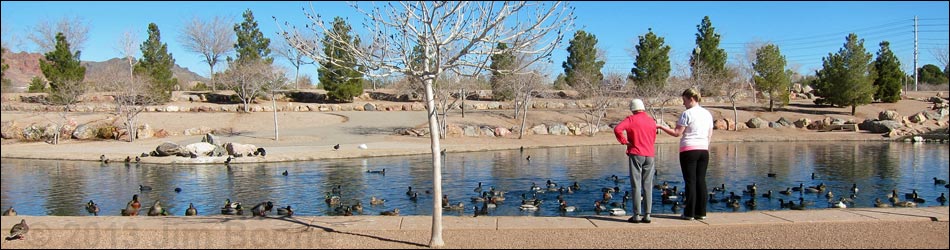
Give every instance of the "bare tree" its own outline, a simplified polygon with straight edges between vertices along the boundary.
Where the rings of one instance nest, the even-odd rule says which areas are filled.
[[[950,54],[948,54],[948,47],[944,46],[946,47],[935,47],[930,50],[931,54],[934,56],[944,69],[948,69],[948,57],[950,57]]]
[[[731,67],[727,65],[724,73],[726,77],[724,85],[727,98],[729,98],[730,102],[731,102],[734,114],[733,125],[738,124],[738,119],[737,102],[743,92],[743,88],[746,84],[742,77],[740,72],[742,71],[741,66],[733,66]],[[734,131],[738,131],[738,126],[734,126],[733,129]],[[729,126],[727,125],[727,131]]]
[[[128,142],[133,142],[138,136],[138,130],[136,124],[136,117],[145,110],[148,105],[154,104],[157,100],[148,91],[149,84],[143,79],[137,79],[133,72],[136,61],[136,55],[140,50],[137,48],[139,43],[137,37],[132,29],[123,33],[118,42],[116,49],[121,54],[128,64],[128,77],[127,81],[118,79],[123,79],[124,73],[110,71],[111,80],[107,81],[114,92],[115,109],[114,114],[123,120],[124,125],[127,130],[129,135]]]
[[[288,80],[285,76],[285,70],[281,68],[271,65],[267,65],[260,80],[263,82],[262,88],[268,93],[272,103],[273,114],[275,127],[275,141],[279,141],[279,129],[277,113],[276,94],[281,91],[286,89],[288,86]]]
[[[43,20],[33,27],[32,32],[28,34],[27,38],[36,44],[40,53],[44,53],[55,50],[56,38],[56,33],[63,33],[71,47],[73,54],[77,51],[81,51],[88,37],[89,26],[84,22],[83,18],[76,16],[70,18],[65,16],[54,26],[47,20]]]
[[[531,107],[531,98],[542,93],[545,87],[543,83],[548,76],[536,70],[525,74],[514,75],[506,80],[506,82],[510,80],[513,87],[515,96],[512,101],[514,104],[514,109],[519,112],[515,112],[515,118],[517,118],[520,112],[521,125],[519,131],[519,139],[522,139],[525,131],[527,116],[529,107]]]
[[[315,62],[306,57],[305,57],[304,53],[300,53],[297,48],[289,45],[286,41],[286,39],[277,39],[274,44],[273,51],[278,55],[288,60],[295,69],[294,89],[299,89],[299,71],[301,66],[309,64],[314,64]],[[305,41],[318,41],[314,38],[305,37],[301,38]],[[308,46],[314,48],[317,46]],[[317,51],[312,53],[318,53]]]
[[[188,51],[200,54],[205,57],[204,61],[208,63],[210,71],[209,73],[211,82],[212,92],[217,92],[214,67],[220,61],[221,57],[226,55],[234,49],[235,38],[232,19],[215,16],[209,21],[202,20],[195,16],[183,27],[182,34],[178,39]]]
[[[757,103],[757,97],[755,88],[753,64],[756,60],[756,53],[758,49],[765,45],[765,42],[755,40],[745,44],[745,50],[743,56],[737,57],[738,63],[737,69],[739,70],[738,75],[743,81],[748,88],[748,90],[753,99],[753,103]]]
[[[267,83],[266,80],[273,71],[272,66],[262,61],[258,60],[247,63],[237,63],[229,65],[229,69],[224,72],[223,76],[224,80],[223,85],[235,91],[238,98],[242,101],[244,112],[250,112],[249,105],[256,97],[262,94],[266,91],[264,87]]]
[[[59,113],[59,120],[54,122],[56,126],[56,131],[51,141],[51,144],[58,144],[62,133],[69,121],[68,117],[68,113],[73,109],[74,105],[82,101],[82,95],[86,92],[87,86],[80,81],[68,80],[56,88],[51,88],[49,97],[55,96],[55,98],[47,98],[46,105],[62,105],[62,109]]]
[[[560,2],[529,3],[525,2],[421,2],[388,2],[369,11],[360,8],[355,3],[351,5],[365,16],[364,28],[371,37],[364,39],[365,45],[353,43],[334,34],[312,7],[310,12],[304,12],[313,23],[306,26],[316,34],[324,34],[344,46],[345,51],[352,53],[365,73],[370,76],[397,73],[412,77],[424,84],[430,131],[439,130],[433,91],[433,81],[448,71],[461,75],[473,76],[488,68],[488,56],[504,52],[494,48],[499,41],[511,44],[510,50],[535,55],[535,61],[550,57],[551,52],[561,43],[565,29],[573,27],[573,10]],[[439,136],[430,136],[433,171],[434,197],[441,197],[441,164]],[[434,199],[433,204],[431,247],[443,246],[441,217],[442,213],[441,199]],[[283,35],[293,45],[316,61],[337,63],[332,59],[311,51],[316,51],[300,39],[296,32],[283,31]],[[419,63],[414,61],[413,48],[418,45],[422,45],[421,67],[409,67]]]
[[[589,131],[589,136],[594,136],[599,128],[603,117],[604,117],[609,106],[622,96],[626,89],[628,79],[626,75],[614,72],[610,72],[604,75],[604,80],[596,80],[596,77],[577,72],[575,76],[576,81],[574,88],[585,95],[587,100],[591,102],[590,104],[581,105],[584,109],[584,116],[588,126]]]

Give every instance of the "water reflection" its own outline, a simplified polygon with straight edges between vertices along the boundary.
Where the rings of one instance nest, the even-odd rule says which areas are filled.
[[[0,163],[1,174],[0,202],[3,209],[13,205],[22,215],[86,215],[83,206],[90,199],[99,204],[103,215],[117,215],[134,193],[147,208],[157,199],[174,215],[182,215],[190,202],[194,203],[201,215],[218,215],[225,199],[244,203],[247,209],[260,202],[270,200],[278,206],[292,205],[297,215],[337,215],[333,207],[324,202],[324,194],[339,186],[342,200],[351,206],[358,199],[364,206],[364,214],[374,214],[396,208],[404,215],[429,215],[432,209],[430,156],[384,157],[270,164],[216,165],[125,165],[121,163],[104,165],[94,162],[51,161],[4,159]],[[752,197],[741,192],[747,185],[757,184],[756,210],[779,210],[778,199],[793,200],[804,199],[815,204],[813,208],[825,209],[829,206],[823,193],[798,193],[779,195],[778,191],[791,187],[825,185],[839,197],[848,197],[852,183],[861,188],[852,207],[872,207],[874,198],[882,198],[893,189],[909,194],[914,189],[928,201],[921,206],[939,206],[935,198],[948,191],[943,185],[933,185],[933,177],[948,179],[948,145],[866,142],[803,142],[797,143],[777,142],[773,143],[720,143],[712,145],[710,166],[707,177],[710,188],[725,184],[727,192],[714,194],[720,200],[731,192],[741,195],[744,202]],[[453,204],[464,201],[466,208],[463,212],[445,211],[446,215],[472,215],[474,189],[480,181],[485,191],[493,187],[507,192],[505,201],[489,211],[489,215],[526,216],[581,216],[594,214],[593,202],[602,197],[601,188],[620,188],[613,201],[620,201],[624,191],[630,190],[624,147],[618,145],[515,150],[446,154],[443,166],[443,192]],[[658,145],[656,185],[665,181],[683,190],[676,144]],[[558,192],[535,193],[529,190],[533,182],[543,188],[548,179],[564,187],[577,182],[582,188],[572,194],[562,194],[567,203],[578,208],[577,212],[559,213],[556,199]],[[541,198],[543,202],[538,211],[519,210],[522,195]],[[671,205],[662,203],[658,190],[654,190],[654,214],[673,213]],[[723,203],[709,205],[709,211],[749,211],[750,207],[730,208]],[[370,196],[389,200],[383,205],[369,205]],[[420,194],[414,202],[405,193],[409,186]],[[139,191],[139,185],[151,185],[154,191]],[[623,177],[618,183],[608,179],[612,174]],[[769,189],[775,193],[772,199],[762,197]],[[386,175],[366,172],[386,168]],[[173,192],[174,188],[182,188],[182,193]]]

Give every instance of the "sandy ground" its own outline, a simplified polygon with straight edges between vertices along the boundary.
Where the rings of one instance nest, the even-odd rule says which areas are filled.
[[[428,127],[424,111],[347,111],[343,112],[278,112],[279,141],[275,140],[273,112],[235,113],[168,113],[160,112],[139,114],[139,122],[148,124],[155,129],[164,129],[179,134],[167,137],[137,140],[133,143],[111,140],[84,141],[66,140],[57,145],[40,142],[18,142],[4,139],[0,157],[13,158],[96,160],[103,154],[112,159],[121,159],[154,150],[156,146],[167,141],[183,145],[201,141],[201,135],[181,136],[183,129],[203,127],[230,131],[234,133],[218,133],[219,141],[245,143],[267,148],[267,157],[239,157],[236,163],[247,162],[294,161],[319,159],[418,154],[431,152],[429,138],[394,135],[394,129],[410,127],[419,128]],[[855,116],[850,116],[850,108],[815,107],[810,100],[796,100],[775,112],[767,112],[765,106],[739,102],[738,120],[744,122],[756,115],[772,122],[783,116],[792,121],[802,117],[817,120],[827,116],[860,122],[869,118],[875,118],[881,110],[894,110],[905,116],[930,108],[927,98],[938,92],[912,92],[908,98],[894,104],[878,103],[859,107]],[[451,137],[441,140],[442,147],[451,152],[584,145],[604,145],[617,144],[612,133],[601,132],[594,136],[525,135],[521,140],[515,135],[502,138],[490,137]],[[766,128],[735,131],[714,131],[713,142],[741,141],[873,140],[887,140],[880,135],[864,132],[822,132],[791,128]],[[521,121],[511,118],[512,111],[483,111],[467,111],[463,119],[458,112],[449,112],[448,121],[452,124],[487,125],[510,127],[519,126]],[[529,123],[561,122],[584,122],[584,113],[580,110],[532,110],[528,114]],[[13,121],[19,124],[45,124],[56,119],[56,113],[2,112],[2,122]],[[226,157],[200,157],[196,159],[181,157],[145,157],[142,162],[181,164],[223,162]],[[703,102],[716,118],[733,118],[731,103]],[[102,113],[79,113],[71,115],[79,123],[107,119],[111,115]],[[628,115],[630,111],[615,109],[609,112],[603,123],[618,122]],[[663,119],[674,122],[684,107],[678,104],[669,106]],[[662,134],[658,136],[658,143],[676,143],[678,139]],[[936,128],[934,120],[920,126]],[[357,149],[358,144],[367,144],[368,150]],[[341,144],[341,150],[332,150],[334,144]]]

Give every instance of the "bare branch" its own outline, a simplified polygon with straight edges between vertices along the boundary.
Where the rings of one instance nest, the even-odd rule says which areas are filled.
[[[55,38],[57,33],[63,33],[67,40],[73,53],[77,51],[81,51],[88,38],[89,25],[81,17],[75,16],[71,19],[65,16],[54,26],[47,20],[42,21],[33,28],[32,33],[28,34],[28,39],[36,44],[39,53],[44,53],[55,50],[56,40]]]

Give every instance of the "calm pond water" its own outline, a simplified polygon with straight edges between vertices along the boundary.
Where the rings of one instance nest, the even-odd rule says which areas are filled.
[[[218,215],[226,198],[243,203],[247,209],[259,202],[269,200],[280,206],[292,205],[297,215],[337,215],[324,201],[325,193],[340,184],[344,202],[357,198],[365,206],[362,214],[374,215],[399,207],[401,215],[431,215],[431,173],[428,155],[329,160],[312,162],[224,165],[125,165],[117,162],[105,167],[96,162],[1,159],[0,207],[6,209],[12,206],[22,215],[87,215],[83,205],[91,199],[100,205],[102,215],[117,215],[134,194],[139,194],[144,212],[157,199],[174,215],[183,215],[189,203],[194,203],[201,215]],[[797,201],[800,197],[815,204],[808,209],[829,209],[824,194],[794,192],[790,195],[782,195],[777,192],[798,185],[813,186],[823,183],[839,197],[848,197],[852,183],[860,188],[852,207],[872,207],[874,198],[882,198],[896,188],[901,196],[914,190],[927,201],[920,206],[943,206],[935,198],[948,191],[944,185],[934,185],[934,177],[946,180],[950,167],[947,144],[919,144],[884,142],[771,142],[767,143],[714,143],[711,149],[711,161],[707,178],[709,189],[725,184],[726,192],[715,194],[720,200],[733,191],[740,196],[747,185],[756,184],[759,191],[756,210],[779,210],[779,198]],[[464,212],[444,211],[444,215],[472,215],[474,203],[470,199],[478,194],[472,191],[480,181],[486,191],[491,187],[507,192],[507,200],[488,210],[490,215],[521,216],[583,216],[595,214],[592,203],[601,198],[601,189],[619,186],[621,191],[613,200],[619,202],[624,191],[630,190],[624,146],[614,145],[515,150],[448,154],[443,165],[443,190],[453,204],[465,202]],[[560,213],[556,200],[557,192],[538,193],[537,197],[544,201],[539,210],[528,212],[519,210],[522,193],[530,198],[532,181],[543,188],[548,179],[564,187],[578,181],[581,190],[563,196],[570,205],[578,206],[576,212]],[[656,184],[665,182],[683,189],[675,144],[659,144]],[[674,214],[671,205],[661,203],[660,192],[654,188],[654,214]],[[708,204],[711,212],[750,211],[750,207],[730,208],[723,203]],[[421,194],[413,202],[405,193],[410,186]],[[369,204],[370,196],[386,199],[386,204],[373,206]],[[139,184],[153,186],[153,191],[139,191]],[[771,189],[775,197],[768,199],[760,195]],[[612,175],[621,176],[619,185],[607,178]],[[386,175],[366,172],[386,168]],[[179,194],[173,190],[177,187],[183,189]],[[631,203],[626,202],[628,215]],[[751,198],[743,195],[742,202]]]

